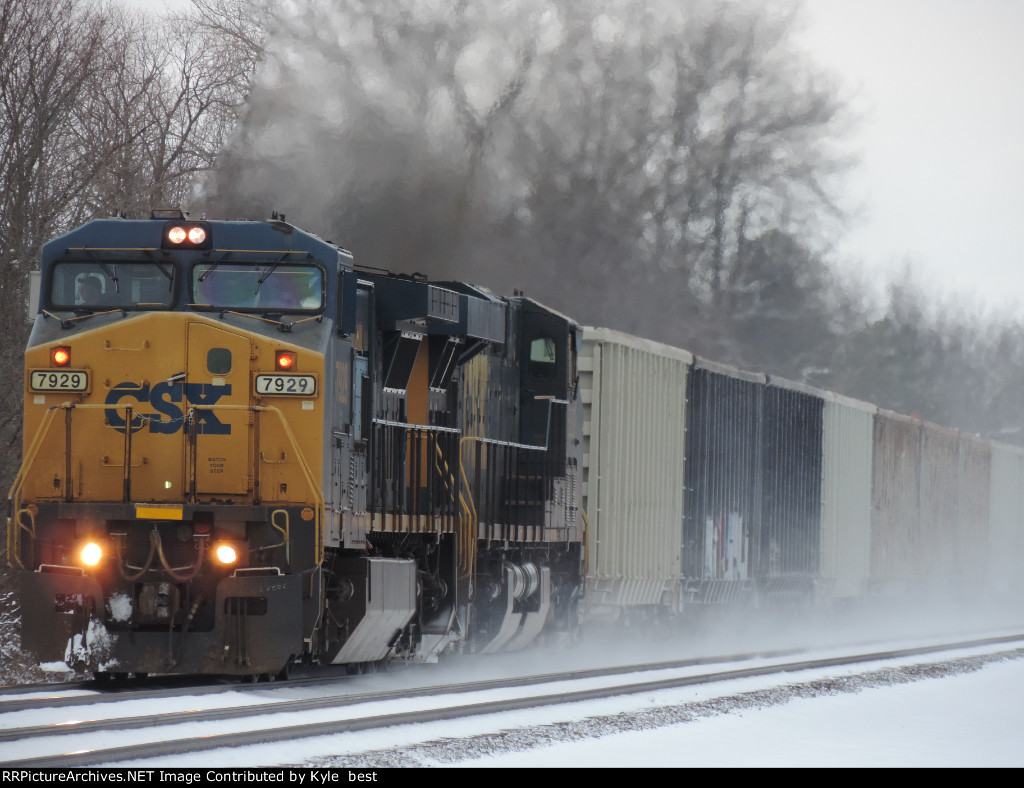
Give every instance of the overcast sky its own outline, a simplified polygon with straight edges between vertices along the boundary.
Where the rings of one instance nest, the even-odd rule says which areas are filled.
[[[852,141],[863,162],[848,180],[847,203],[860,211],[837,253],[841,264],[878,282],[910,262],[923,280],[942,291],[990,304],[1024,303],[1024,88],[1020,85],[1024,67],[1024,0],[805,0],[807,24],[802,40],[812,58],[844,80],[864,121]],[[124,0],[134,5],[181,7],[189,0]]]
[[[924,277],[948,292],[975,293],[988,302],[1024,301],[1024,89],[1020,83],[1024,68],[1024,3],[1019,0],[807,0],[806,46],[820,63],[841,75],[856,92],[864,121],[856,140],[864,162],[849,181],[850,198],[864,210],[862,220],[854,225],[841,252],[849,258],[863,260],[869,271],[896,270],[909,259]]]

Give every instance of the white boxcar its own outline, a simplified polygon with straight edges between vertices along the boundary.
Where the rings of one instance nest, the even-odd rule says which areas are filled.
[[[1022,596],[1020,579],[1024,566],[1024,449],[994,442],[991,446],[991,479],[987,567],[987,590],[995,599],[1019,602]]]
[[[975,597],[987,584],[990,525],[992,446],[990,442],[968,433],[960,432],[959,438],[957,493],[957,515],[956,536],[953,547],[955,568],[952,580],[953,592]]]
[[[920,507],[921,433],[924,423],[918,418],[912,418],[879,408],[874,417],[874,450],[872,500],[871,557],[871,592],[888,596],[904,595],[920,586],[928,556],[920,526]]]
[[[873,424],[876,406],[830,393],[821,393],[825,400],[822,473],[821,518],[821,562],[818,595],[820,602],[863,597],[870,579],[870,550],[872,498]]]
[[[961,481],[960,432],[927,422],[922,422],[920,431],[919,516],[918,530],[920,537],[918,544],[920,570],[915,585],[927,587],[930,593],[947,594],[957,573],[956,568],[961,557],[956,550],[959,530],[958,507],[962,498]],[[984,489],[987,497],[988,481],[986,476]]]
[[[583,504],[587,517],[587,604],[591,615],[617,615],[622,607],[671,603],[678,599],[683,538],[686,383],[692,355],[686,351],[608,329],[584,327],[579,360],[580,387],[584,411]]]

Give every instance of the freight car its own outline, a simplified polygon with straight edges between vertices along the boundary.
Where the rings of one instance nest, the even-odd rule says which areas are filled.
[[[754,374],[704,360],[681,350],[606,329],[584,328],[580,365],[584,426],[583,503],[589,519],[586,618],[612,620],[634,614],[657,619],[667,612],[737,603],[753,607],[782,601],[825,606],[868,600],[1005,601],[1019,606],[1023,595],[1018,568],[1024,560],[1024,451],[768,375]]]
[[[1024,452],[765,374],[740,371],[669,346],[576,322],[525,297],[501,298],[480,287],[358,268],[348,252],[284,222],[191,221],[177,213],[144,220],[97,220],[45,245],[25,368],[24,457],[9,497],[7,559],[20,576],[23,643],[45,665],[106,675],[157,672],[275,676],[297,660],[362,667],[390,660],[429,661],[450,651],[495,652],[576,636],[582,623],[637,618],[685,628],[688,613],[790,600],[823,605],[882,596],[989,594],[1021,601],[1018,567],[1024,555]]]
[[[354,269],[350,254],[278,219],[267,222],[190,221],[178,212],[145,220],[95,220],[45,245],[42,255],[40,296],[25,359],[24,455],[11,495],[6,555],[21,577],[22,642],[43,664],[98,674],[211,673],[256,677],[280,674],[295,660],[361,666],[389,659],[430,660],[451,647],[485,652],[524,647],[544,632],[573,632],[582,580],[582,519],[579,512],[579,411],[573,361],[580,328],[572,321],[526,298],[499,299],[477,288]]]

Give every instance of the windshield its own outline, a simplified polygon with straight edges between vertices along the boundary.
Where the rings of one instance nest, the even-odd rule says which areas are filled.
[[[276,311],[312,311],[321,309],[323,300],[323,274],[320,268],[314,265],[209,263],[195,266],[192,271],[193,302],[195,306],[239,310]]]
[[[50,296],[51,306],[60,309],[156,309],[170,307],[174,301],[175,269],[172,265],[147,262],[80,261],[57,263],[54,267]]]

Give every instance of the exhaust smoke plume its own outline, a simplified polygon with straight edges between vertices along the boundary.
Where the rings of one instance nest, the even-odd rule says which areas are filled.
[[[1024,428],[1019,396],[1024,380],[1019,321],[978,313],[957,300],[932,311],[920,282],[896,278],[887,305],[872,304],[866,284],[840,280],[830,266],[830,242],[842,229],[843,215],[833,196],[851,162],[845,135],[852,127],[843,89],[805,58],[792,40],[801,23],[799,4],[683,0],[564,2],[516,0],[499,4],[341,0],[291,0],[268,11],[260,70],[234,139],[206,185],[205,209],[216,216],[265,218],[273,211],[352,250],[363,265],[478,283],[504,295],[518,289],[580,320],[663,341],[742,368],[763,371],[1004,440],[1020,441]],[[232,7],[260,0],[219,0]]]
[[[797,18],[789,5],[676,1],[570,3],[536,0],[491,4],[296,0],[271,14],[264,66],[235,142],[223,159],[209,199],[211,212],[261,218],[272,210],[353,250],[362,264],[477,282],[506,294],[516,287],[587,322],[599,322],[707,352],[722,350],[722,331],[706,323],[733,323],[763,310],[762,269],[788,269],[771,287],[820,285],[810,298],[824,299],[824,275],[815,270],[827,228],[820,216],[837,216],[829,196],[832,177],[845,165],[833,138],[843,110],[831,83],[810,68],[788,42]]]

